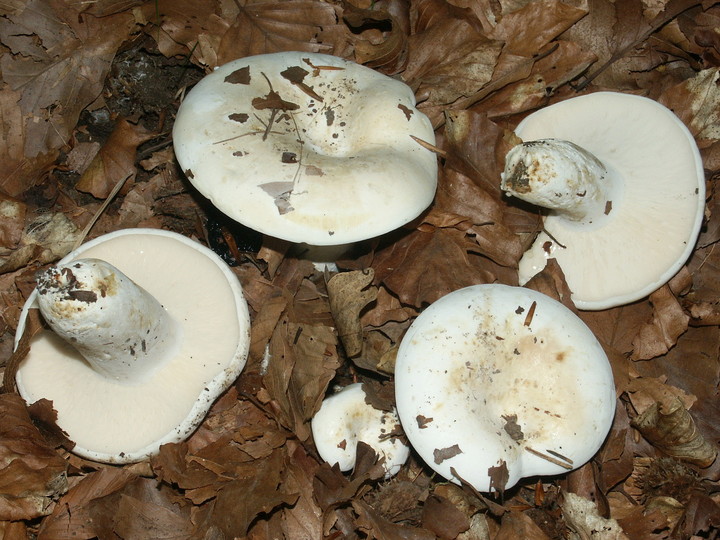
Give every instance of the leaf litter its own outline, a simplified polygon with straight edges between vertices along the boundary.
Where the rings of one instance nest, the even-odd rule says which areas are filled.
[[[422,217],[398,231],[359,246],[338,264],[346,273],[322,276],[309,263],[290,258],[287,245],[267,239],[258,253],[237,248],[250,244],[219,225],[250,306],[253,321],[250,357],[241,378],[215,404],[200,428],[186,442],[166,445],[150,461],[119,467],[94,463],[70,454],[61,433],[52,433],[52,404],[29,408],[13,393],[0,394],[0,535],[6,538],[381,538],[400,539],[713,538],[720,534],[720,466],[716,457],[720,431],[720,259],[719,138],[720,4],[711,0],[626,1],[394,0],[223,2],[218,1],[92,2],[18,0],[0,5],[2,83],[0,89],[0,325],[3,374],[11,376],[10,358],[22,305],[34,287],[34,272],[66,254],[118,181],[129,180],[91,228],[91,237],[120,228],[146,226],[170,229],[207,242],[213,210],[186,184],[171,152],[170,128],[183,93],[214,66],[242,56],[285,50],[323,52],[354,60],[407,81],[436,128],[440,181],[435,203]],[[504,492],[502,463],[493,474],[499,493],[484,495],[439,479],[414,454],[396,477],[387,481],[372,449],[360,444],[358,467],[347,475],[319,460],[308,423],[328,392],[352,382],[364,381],[374,407],[391,408],[394,353],[409,323],[423,308],[454,289],[477,283],[517,284],[516,263],[541,227],[539,214],[505,199],[498,186],[505,154],[513,144],[512,128],[531,110],[584,92],[614,90],[651,96],[670,108],[685,122],[701,148],[708,184],[706,220],[696,250],[676,279],[640,302],[608,310],[579,313],[607,350],[616,380],[618,405],[610,435],[591,463],[558,478],[529,479]],[[551,263],[529,285],[573,307],[560,267]],[[286,72],[288,80],[309,92],[304,73],[324,67],[308,65]],[[271,91],[257,108],[288,109],[289,105]],[[460,450],[448,444],[438,449],[441,460]]]

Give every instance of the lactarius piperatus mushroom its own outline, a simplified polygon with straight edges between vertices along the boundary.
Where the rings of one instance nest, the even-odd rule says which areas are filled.
[[[382,458],[387,478],[397,474],[409,456],[409,447],[400,439],[398,431],[399,422],[395,412],[383,411],[375,408],[366,401],[366,395],[361,383],[353,383],[325,399],[320,409],[313,418],[311,425],[315,444],[322,459],[332,465],[338,464],[340,471],[348,471],[355,468],[358,442],[365,442]]]
[[[467,287],[448,294],[431,305],[417,317],[402,340],[398,353],[395,370],[396,403],[402,426],[412,446],[429,466],[442,476],[456,483],[464,481],[484,492],[509,488],[526,476],[555,475],[580,467],[597,452],[610,429],[615,409],[615,390],[609,362],[601,346],[586,325],[569,309],[546,295],[524,288],[492,284]]]
[[[329,55],[300,52],[283,52],[243,58],[223,65],[202,79],[188,94],[179,109],[173,131],[175,154],[189,181],[219,209],[238,222],[267,235],[295,243],[323,246],[346,245],[383,234],[414,220],[433,201],[437,180],[437,161],[434,153],[420,145],[413,137],[432,144],[436,140],[429,119],[415,108],[415,96],[407,85],[364,66]]]
[[[29,308],[37,307],[52,330],[43,330],[33,338],[28,356],[21,363],[16,378],[19,393],[30,404],[42,398],[51,400],[58,414],[57,423],[75,444],[73,452],[86,458],[107,463],[133,463],[157,452],[162,444],[182,441],[196,429],[217,397],[237,378],[245,364],[249,346],[249,314],[239,281],[222,260],[206,247],[178,234],[154,229],[129,229],[102,236],[83,245],[38,277],[38,285],[26,304],[17,334],[19,339]]]
[[[518,125],[515,132],[524,142],[508,152],[501,188],[509,194],[548,209],[543,230],[519,263],[519,278],[522,285],[543,268],[548,258],[556,258],[563,271],[577,307],[586,310],[598,310],[629,303],[645,297],[668,281],[684,264],[693,248],[702,223],[705,200],[705,183],[702,162],[696,143],[686,126],[668,109],[655,101],[639,96],[609,92],[599,92],[566,100],[536,111]]]

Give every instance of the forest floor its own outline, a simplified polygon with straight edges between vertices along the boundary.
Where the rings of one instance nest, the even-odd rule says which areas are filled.
[[[378,1],[130,0],[3,0],[0,5],[0,361],[6,393],[0,394],[0,538],[304,539],[338,538],[498,540],[720,538],[720,398],[720,209],[720,3],[683,0],[382,0]],[[664,104],[687,125],[701,152],[707,190],[704,222],[694,251],[675,277],[647,297],[627,305],[595,311],[578,311],[572,303],[561,267],[552,263],[528,284],[576,311],[602,344],[613,368],[617,400],[615,418],[605,443],[590,462],[562,476],[525,478],[513,487],[483,493],[440,477],[414,452],[396,476],[387,480],[374,452],[362,452],[353,472],[343,473],[320,460],[309,425],[325,396],[336,387],[363,381],[377,407],[392,408],[394,354],[409,325],[429,305],[454,290],[481,283],[518,284],[518,261],[542,227],[538,212],[502,194],[498,184],[515,125],[530,112],[567,99],[602,90],[641,95]],[[309,262],[290,257],[286,246],[243,229],[220,213],[192,187],[173,154],[172,126],[183,96],[213,67],[250,55],[292,50],[326,53],[361,63],[407,83],[435,128],[439,178],[436,200],[422,216],[398,231],[362,244],[338,264],[350,277],[340,300],[332,303],[332,275],[317,272]],[[68,253],[77,242],[124,228],[165,228],[210,245],[230,264],[243,286],[253,325],[246,369],[187,441],[163,446],[153,458],[120,467],[79,458],[53,426],[53,410],[41,404],[30,408],[13,392],[14,372],[23,355],[13,353],[21,309],[34,288],[36,273]]]

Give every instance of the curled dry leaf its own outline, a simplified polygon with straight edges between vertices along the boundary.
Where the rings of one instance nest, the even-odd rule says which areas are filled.
[[[362,9],[354,7],[348,3],[343,11],[343,22],[353,30],[350,36],[354,44],[355,62],[379,69],[387,74],[394,74],[401,70],[407,57],[407,45],[408,39],[407,24],[403,24],[398,16],[404,20],[408,19],[408,5],[398,3],[387,6],[391,9],[395,6],[395,11],[403,11],[396,15],[381,7],[381,2],[374,2],[371,9]],[[382,32],[380,28],[387,29]]]
[[[19,243],[16,249],[4,253],[0,252],[0,273],[13,271],[33,263],[45,264],[56,261],[70,252],[80,232],[74,222],[63,213],[47,212],[48,213],[30,214],[26,216],[31,219],[26,223]]]
[[[574,540],[597,539],[595,540],[629,540],[616,520],[602,517],[599,513],[596,504],[589,500],[569,492],[564,492],[561,507],[565,521],[571,532],[569,539]]]
[[[364,270],[360,270],[339,273],[330,278],[327,284],[328,295],[331,311],[337,327],[339,336],[345,349],[346,354],[351,358],[360,354],[363,346],[363,332],[359,313],[378,297],[378,287],[371,286],[374,276],[373,268]]]
[[[664,285],[650,295],[649,299],[653,306],[653,319],[641,327],[633,342],[632,360],[647,360],[666,353],[677,343],[677,339],[687,330],[690,318],[681,307],[679,302],[668,285]]]
[[[709,467],[717,457],[717,450],[716,446],[707,441],[698,430],[692,417],[681,401],[677,398],[665,405],[656,402],[640,415],[633,419],[632,424],[648,441],[665,454],[678,459],[692,463],[700,467]]]
[[[22,399],[14,394],[0,394],[0,463],[4,464],[0,470],[0,521],[9,521],[30,520],[50,513],[53,503],[68,489],[67,472],[67,464],[42,437],[39,431],[32,423]]]

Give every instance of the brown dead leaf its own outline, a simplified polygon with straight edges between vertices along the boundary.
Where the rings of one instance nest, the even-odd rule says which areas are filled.
[[[156,136],[139,125],[132,124],[121,117],[116,124],[113,132],[78,181],[75,187],[78,191],[89,193],[99,199],[105,199],[110,193],[117,183],[135,175],[136,171],[135,162],[136,150],[139,145]]]
[[[373,268],[369,269],[338,273],[327,282],[327,286],[330,308],[338,330],[338,334],[343,344],[346,354],[351,358],[361,353],[363,345],[363,329],[360,319],[360,313],[372,302],[377,298],[378,291],[377,287],[371,286],[374,276]]]
[[[470,523],[468,517],[455,506],[451,501],[444,497],[434,494],[427,499],[423,505],[422,522],[423,527],[434,533],[438,538],[446,540],[453,540],[461,533],[467,531],[470,527]]]
[[[492,40],[478,32],[469,21],[460,19],[448,18],[434,20],[432,25],[410,37],[410,42],[408,62],[403,75],[408,84],[417,89],[416,94],[424,106],[454,103],[458,98],[474,94],[491,81],[494,68],[502,46],[500,41]]]
[[[717,457],[717,447],[705,439],[698,430],[692,417],[681,401],[677,399],[664,406],[660,403],[655,403],[632,421],[632,425],[642,433],[644,437],[665,454],[694,464],[700,467],[709,467]]]
[[[503,213],[505,206],[496,196],[480,187],[469,178],[451,169],[444,169],[438,187],[435,203],[430,214],[425,218],[425,222],[432,222],[433,214],[439,211],[449,212],[470,219],[470,226],[462,225],[458,229],[468,232],[478,245],[475,251],[501,265],[515,267],[524,251],[519,237],[503,223]]]
[[[542,1],[531,2],[519,9],[502,17],[491,35],[495,39],[506,42],[504,52],[517,55],[530,57],[538,53],[544,46],[570,27],[587,14],[587,10],[572,6],[567,3],[554,0],[540,0]]]
[[[667,90],[660,96],[659,101],[674,111],[692,132],[701,148],[720,139],[720,88],[718,82],[720,78],[720,68],[715,67],[701,71],[694,77],[683,82]]]
[[[26,540],[30,534],[26,526],[25,522],[19,521],[0,521],[0,536],[5,540]]]
[[[376,254],[372,264],[377,281],[381,282],[405,304],[418,307],[432,302],[454,290],[474,284],[492,282],[494,277],[475,261],[470,259],[468,252],[474,248],[463,232],[452,229],[437,229],[431,232],[414,231]]]
[[[501,525],[499,530],[493,540],[515,540],[519,539],[532,540],[550,540],[549,538],[531,518],[527,513],[516,511],[510,511],[503,514]]]
[[[411,528],[407,526],[393,523],[384,518],[368,505],[360,500],[355,500],[351,503],[358,516],[356,523],[359,529],[367,536],[368,540],[431,540],[435,538],[435,535],[429,531],[417,528]]]
[[[215,499],[206,504],[205,527],[215,526],[228,538],[244,537],[253,521],[260,515],[269,513],[279,506],[295,504],[299,496],[297,492],[292,491],[286,483],[287,469],[283,466],[285,449],[278,449],[266,458],[236,465],[233,472],[234,478],[222,485]]]
[[[26,187],[35,183],[38,175],[48,164],[57,151],[68,143],[81,111],[98,97],[112,60],[120,44],[128,38],[135,22],[131,12],[125,11],[107,17],[81,16],[78,11],[83,5],[65,3],[59,0],[47,1],[30,0],[3,19],[2,42],[11,52],[0,57],[0,67],[7,85],[1,91],[0,103],[10,103],[13,98],[23,117],[12,127],[3,122],[3,136],[9,143],[11,163],[4,165],[0,184],[9,188],[7,193],[16,194],[19,181],[24,181]],[[18,92],[19,97],[8,98],[8,92]],[[26,175],[23,180],[14,175],[21,171]],[[18,152],[22,146],[23,156]]]
[[[145,537],[160,538],[166,537],[171,530],[173,540],[191,539],[195,527],[190,519],[190,508],[176,504],[177,495],[171,487],[163,484],[156,479],[137,478],[119,490],[88,502],[89,514],[93,523],[93,528],[99,538],[111,538],[117,536],[121,538],[141,538]]]
[[[194,0],[160,0],[152,4],[146,3],[142,12],[147,24],[145,30],[157,43],[159,51],[168,57],[190,55],[192,61],[204,67],[218,66],[217,53],[223,35],[231,24],[231,17],[226,13],[227,21],[223,16],[220,6],[214,3],[199,3]],[[156,18],[156,13],[160,13],[160,21]]]
[[[332,328],[322,325],[291,323],[285,315],[279,322],[270,341],[268,368],[263,381],[271,397],[277,405],[279,417],[283,424],[292,430],[302,442],[310,436],[309,422],[320,406],[330,381],[334,376],[339,363],[336,350],[336,338]]]
[[[234,59],[258,54],[282,51],[300,51],[330,53],[342,53],[342,43],[348,30],[342,25],[338,24],[338,15],[335,7],[331,4],[304,0],[292,0],[279,2],[249,2],[245,4],[237,4],[238,11],[229,27],[222,37],[217,52],[217,64],[223,64]]]
[[[68,493],[63,496],[55,507],[52,514],[42,522],[39,531],[38,538],[50,538],[60,540],[68,540],[80,538],[92,538],[96,536],[92,518],[90,514],[90,505],[92,501],[122,490],[137,477],[133,474],[121,468],[102,468],[83,477]]]
[[[42,437],[38,429],[32,424],[24,402],[19,396],[12,394],[0,394],[0,463],[4,464],[0,470],[0,521],[16,521],[33,519],[50,513],[52,503],[68,490],[67,471],[67,464]]]
[[[633,341],[633,350],[631,360],[647,360],[664,354],[677,343],[677,339],[687,330],[690,317],[685,313],[680,304],[668,285],[664,285],[650,295],[649,300],[653,307],[653,319],[639,328],[639,332]]]
[[[348,3],[344,6],[343,15],[343,21],[353,31],[349,35],[353,41],[355,61],[361,64],[380,69],[384,73],[391,75],[400,71],[406,62],[409,30],[409,5],[405,3],[381,1],[372,3],[372,9],[363,9],[357,8]]]

